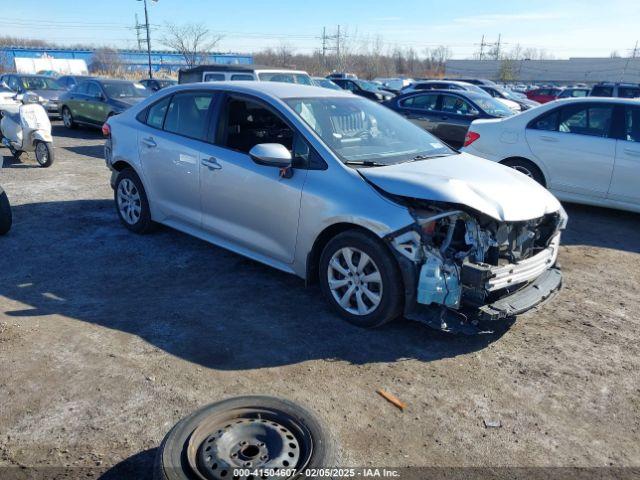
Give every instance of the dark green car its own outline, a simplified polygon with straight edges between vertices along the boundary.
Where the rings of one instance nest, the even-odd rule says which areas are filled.
[[[150,95],[150,93],[143,85],[125,80],[91,79],[79,83],[60,97],[61,114],[64,124],[67,128],[73,128],[78,124],[82,124],[94,126],[101,126],[111,116],[122,112]]]

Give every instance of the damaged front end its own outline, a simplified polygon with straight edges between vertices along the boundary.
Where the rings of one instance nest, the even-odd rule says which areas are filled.
[[[465,207],[416,199],[402,199],[414,218],[414,223],[385,237],[399,261],[406,289],[405,316],[410,319],[420,321],[438,329],[470,334],[494,331],[513,320],[515,316],[528,310],[548,299],[561,288],[562,276],[556,265],[561,231],[566,225],[567,217],[563,209],[539,218],[523,221],[505,222]]]

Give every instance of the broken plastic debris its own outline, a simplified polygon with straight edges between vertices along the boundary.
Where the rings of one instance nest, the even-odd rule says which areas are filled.
[[[501,428],[502,425],[500,420],[493,420],[483,419],[483,421],[486,429],[487,428]]]
[[[380,395],[395,406],[401,410],[404,410],[408,405],[402,401],[394,395],[385,391],[381,389],[378,389],[377,392]]]

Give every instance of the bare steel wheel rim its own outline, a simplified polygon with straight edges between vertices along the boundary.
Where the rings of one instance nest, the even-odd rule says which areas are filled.
[[[44,142],[38,142],[36,146],[35,153],[37,162],[41,165],[42,165],[46,164],[49,158],[49,152],[47,146]]]
[[[329,287],[334,298],[341,308],[354,315],[362,316],[370,314],[380,305],[383,292],[383,283],[379,268],[370,256],[358,249],[351,247],[344,247],[334,253],[329,262],[327,273]]]
[[[66,127],[69,127],[71,124],[71,115],[70,111],[66,108],[65,108],[62,115],[63,117],[63,122]]]
[[[187,449],[187,457],[190,469],[201,478],[212,480],[257,480],[263,478],[276,478],[283,480],[294,476],[295,470],[299,471],[307,465],[313,451],[313,440],[306,426],[296,418],[281,411],[257,407],[253,408],[240,408],[218,414],[206,419],[193,432],[189,438]],[[281,475],[270,477],[266,474],[271,471],[280,471]],[[255,470],[262,472],[264,476],[254,475]],[[289,470],[291,475],[285,474]]]
[[[117,201],[119,211],[122,217],[128,224],[133,225],[139,221],[141,214],[142,206],[139,191],[132,180],[125,178],[119,183],[117,191]]]
[[[531,171],[525,167],[524,166],[516,165],[512,167],[512,168],[521,173],[531,178],[533,178],[533,175]]]

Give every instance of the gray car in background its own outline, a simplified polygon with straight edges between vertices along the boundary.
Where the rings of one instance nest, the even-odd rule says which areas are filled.
[[[403,315],[443,330],[478,331],[482,323],[504,319],[534,307],[560,289],[562,276],[555,266],[561,231],[567,218],[555,197],[530,178],[510,168],[453,151],[426,132],[384,106],[347,93],[316,87],[266,82],[223,82],[215,84],[190,84],[168,88],[108,121],[102,131],[109,137],[105,149],[107,166],[111,169],[116,210],[123,225],[135,233],[147,233],[156,221],[312,282],[318,281],[329,304],[348,321],[363,327],[375,327]]]
[[[4,83],[13,91],[19,94],[30,92],[38,96],[38,102],[42,104],[49,116],[58,116],[60,113],[60,106],[59,97],[67,90],[55,78],[42,75],[6,74],[0,77],[0,83]]]

